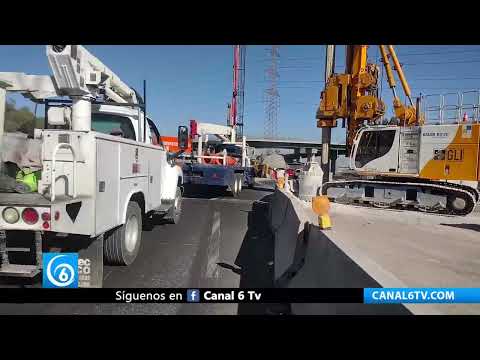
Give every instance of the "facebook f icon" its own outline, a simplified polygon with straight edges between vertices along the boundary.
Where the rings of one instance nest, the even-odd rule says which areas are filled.
[[[188,289],[187,292],[187,302],[199,302],[200,300],[200,293],[198,289]]]

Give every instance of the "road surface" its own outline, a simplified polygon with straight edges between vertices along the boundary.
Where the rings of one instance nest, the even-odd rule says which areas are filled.
[[[236,199],[221,192],[211,193],[203,191],[194,195],[190,192],[186,194],[183,205],[183,214],[179,225],[158,224],[150,231],[144,231],[142,246],[137,260],[129,267],[105,267],[103,286],[113,288],[201,288],[209,287],[250,288],[264,288],[272,286],[274,249],[272,236],[267,228],[266,206],[271,190],[257,188],[256,190],[246,189]],[[409,286],[476,287],[480,281],[478,236],[480,229],[480,213],[476,212],[466,217],[453,217],[392,210],[384,210],[333,204],[331,214],[333,228],[329,234],[357,248]],[[265,314],[268,308],[261,304],[0,304],[0,315],[7,314],[149,314],[153,315],[182,314]],[[451,313],[478,313],[480,309],[477,305],[466,311],[464,307],[457,305],[446,305]],[[10,287],[19,285],[2,285]]]
[[[104,287],[117,288],[191,288],[214,287],[271,287],[272,268],[268,264],[273,258],[273,242],[266,227],[265,206],[260,200],[272,192],[266,189],[260,190],[244,189],[238,198],[232,198],[222,192],[210,193],[204,191],[194,194],[188,192],[184,200],[182,217],[179,225],[159,224],[150,231],[144,231],[141,250],[135,262],[130,267],[106,267],[104,273]],[[238,304],[20,304],[0,304],[0,314],[233,314],[257,314],[265,311],[264,305]]]

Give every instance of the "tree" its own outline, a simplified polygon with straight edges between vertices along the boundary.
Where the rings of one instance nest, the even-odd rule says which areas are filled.
[[[27,134],[33,137],[34,128],[41,128],[43,124],[43,118],[37,117],[25,106],[19,109],[16,108],[16,104],[14,100],[7,100],[5,112],[5,132],[22,132]]]

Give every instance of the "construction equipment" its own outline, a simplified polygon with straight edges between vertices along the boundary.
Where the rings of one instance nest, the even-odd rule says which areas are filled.
[[[1,91],[19,92],[26,97],[45,105],[45,129],[35,129],[34,139],[5,133],[1,140],[14,146],[4,146],[1,153],[2,163],[21,167],[20,161],[29,150],[35,157],[29,165],[41,173],[40,178],[33,183],[20,174],[17,179],[32,186],[29,193],[1,192],[0,200],[0,276],[33,277],[43,269],[42,252],[54,251],[79,253],[79,265],[88,263],[92,268],[79,279],[79,287],[102,287],[103,262],[114,265],[129,265],[134,261],[139,251],[142,237],[142,226],[153,214],[160,214],[173,223],[178,222],[181,211],[183,173],[159,142],[159,133],[153,121],[146,116],[145,85],[143,98],[83,47],[75,45],[47,45],[46,53],[54,77],[30,75],[20,73],[0,73],[0,80],[5,85]],[[29,264],[12,262],[12,245],[15,238],[34,241],[34,246],[26,247],[34,252],[34,262]],[[180,143],[184,145],[188,136],[185,126],[179,128]],[[0,112],[0,129],[4,127],[4,112]],[[0,100],[5,101],[4,92]]]
[[[184,156],[184,165],[185,183],[210,186],[225,187],[235,198],[240,193],[244,185],[252,187],[254,182],[255,170],[251,163],[246,142],[246,138],[243,134],[243,123],[245,52],[245,46],[239,45],[233,45],[233,89],[231,102],[228,106],[228,117],[226,126],[210,123],[197,122],[196,120],[190,120],[190,131],[192,142],[192,152],[190,157]],[[214,135],[214,141],[209,140],[209,135]],[[194,143],[196,147],[196,154],[193,148]]]
[[[469,122],[462,121],[462,104],[454,121],[449,123],[441,121],[434,124],[425,122],[425,113],[422,109],[422,98],[413,101],[409,86],[393,46],[379,45],[388,83],[393,93],[393,106],[398,124],[390,125],[378,124],[385,113],[385,105],[378,95],[378,66],[367,61],[367,45],[347,45],[346,50],[346,64],[345,73],[331,75],[321,96],[321,101],[316,115],[318,128],[336,128],[338,118],[346,121],[346,143],[350,156],[350,168],[357,174],[354,179],[324,183],[321,192],[337,202],[362,203],[384,208],[396,207],[413,208],[428,212],[439,212],[457,215],[466,215],[472,212],[479,199],[478,182],[480,178],[479,158],[480,128],[478,117]],[[392,61],[409,104],[402,103],[396,91],[396,84],[390,60]]]
[[[236,141],[241,142],[243,137],[244,119],[244,109],[245,75],[245,65],[246,45],[233,45],[233,86],[232,99],[230,104],[228,104],[228,118],[227,125],[234,126],[236,129]]]
[[[191,120],[190,125],[190,132],[194,148],[191,156],[186,156],[183,168],[184,174],[184,180],[186,184],[190,184],[222,187],[226,188],[235,198],[241,191],[245,183],[249,187],[253,186],[254,176],[254,171],[247,153],[246,137],[244,135],[241,142],[235,141],[236,137],[235,126],[226,126],[215,124],[198,122],[195,120]],[[213,135],[216,141],[211,141],[208,135]]]

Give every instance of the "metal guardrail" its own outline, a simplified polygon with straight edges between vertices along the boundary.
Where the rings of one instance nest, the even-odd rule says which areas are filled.
[[[441,94],[421,95],[421,111],[424,115],[425,120],[425,124],[455,124],[467,122],[468,123],[480,123],[480,90],[470,90],[468,91],[447,93]],[[465,115],[467,118],[466,122],[464,119]]]

